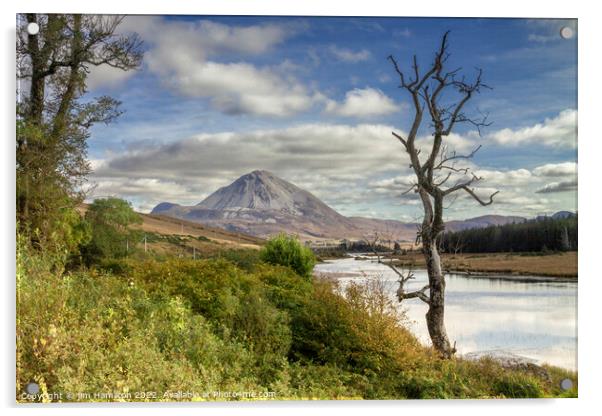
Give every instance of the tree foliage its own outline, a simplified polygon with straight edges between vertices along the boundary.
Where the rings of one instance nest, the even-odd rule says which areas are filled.
[[[30,13],[18,15],[17,42],[17,71],[19,86],[17,93],[17,132],[16,150],[17,218],[20,228],[35,242],[42,245],[71,227],[71,223],[62,219],[72,217],[76,207],[83,199],[85,180],[90,168],[87,158],[87,142],[90,127],[98,123],[109,123],[120,115],[119,101],[107,96],[93,98],[86,96],[86,80],[92,66],[107,65],[124,70],[131,70],[139,66],[142,56],[141,41],[136,34],[120,35],[116,30],[124,17],[112,16],[52,14],[44,15]],[[26,29],[28,23],[36,23],[40,27],[38,34],[29,34]],[[49,241],[54,245],[61,241]]]
[[[545,217],[529,221],[482,228],[477,228],[445,233],[441,239],[441,249],[447,252],[485,253],[496,252],[524,252],[561,251],[578,250],[577,215],[566,218],[557,218]]]
[[[269,240],[262,250],[260,256],[263,261],[270,264],[281,265],[290,267],[302,277],[310,278],[316,261],[315,257],[310,248],[304,246],[294,237],[281,234]]]
[[[131,225],[143,223],[140,215],[135,212],[127,201],[117,198],[106,198],[104,199],[96,199],[90,206],[85,216],[86,221],[90,224],[92,235],[91,240],[85,247],[83,251],[85,256],[88,261],[94,260],[118,258],[127,255],[129,251],[133,250],[136,242],[140,239],[140,231],[130,229]]]

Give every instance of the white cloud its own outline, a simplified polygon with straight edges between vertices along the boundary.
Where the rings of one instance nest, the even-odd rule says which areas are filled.
[[[259,67],[244,61],[226,62],[214,60],[215,57],[226,57],[233,52],[245,55],[259,55],[270,51],[293,33],[294,29],[272,24],[248,26],[231,26],[204,20],[194,22],[168,21],[153,17],[132,17],[127,22],[126,29],[139,31],[150,47],[144,58],[145,64],[151,72],[159,76],[165,85],[185,96],[209,98],[213,107],[228,114],[250,114],[274,116],[288,116],[308,109],[321,96],[307,89],[284,69],[290,69],[290,62],[274,67]]]
[[[469,134],[465,136],[455,133],[451,133],[443,139],[443,143],[447,147],[448,153],[455,151],[459,154],[468,154],[477,147],[476,143],[473,136]],[[421,151],[421,158],[426,159],[432,148],[433,142],[433,137],[430,135],[426,136],[421,136],[417,138],[416,145]]]
[[[541,193],[545,194],[572,191],[577,191],[577,163],[573,162],[565,162],[563,163],[542,165],[534,169],[533,173],[543,179],[552,177],[553,178],[563,177],[564,180],[549,182],[535,191],[537,193]]]
[[[347,117],[370,117],[390,114],[398,111],[400,107],[390,98],[381,91],[377,89],[369,88],[363,89],[354,89],[346,93],[343,102],[339,103],[333,100],[328,100],[326,104],[325,111],[329,113]]]
[[[348,62],[355,63],[368,60],[371,55],[368,50],[364,49],[357,51],[353,51],[349,49],[341,48],[334,46],[330,46],[330,52],[338,59],[342,61]]]
[[[561,29],[565,27],[570,27],[576,34],[576,19],[530,19],[525,22],[533,31],[528,36],[528,40],[532,42],[545,44],[549,42],[558,41],[562,41],[564,40],[560,33]]]
[[[520,169],[504,171],[482,169],[478,169],[474,172],[477,176],[482,178],[483,183],[492,186],[511,186],[528,183],[532,180],[532,173],[526,169]]]
[[[257,130],[246,132],[228,132],[209,134],[200,134],[187,139],[168,144],[155,145],[129,151],[99,165],[97,173],[102,176],[121,175],[140,178],[159,177],[164,179],[193,178],[201,180],[206,177],[226,177],[261,168],[276,172],[285,170],[320,174],[344,175],[351,172],[359,173],[395,167],[404,164],[401,146],[390,137],[393,127],[379,124],[360,124],[355,126],[332,124],[303,124],[283,129]]]
[[[348,198],[341,200],[336,197],[345,189],[357,197],[361,191],[370,190],[364,183],[387,170],[404,171],[407,167],[401,145],[391,138],[393,127],[379,124],[361,124],[353,126],[332,124],[305,124],[281,129],[203,134],[168,144],[157,144],[131,150],[94,163],[95,169],[92,179],[103,184],[102,188],[123,192],[125,196],[133,194],[137,190],[126,189],[124,184],[142,180],[148,182],[135,182],[139,190],[144,185],[148,189],[139,191],[147,194],[147,201],[153,205],[166,200],[173,202],[186,203],[192,197],[196,202],[200,201],[198,195],[208,193],[255,169],[266,169],[322,197],[325,201],[339,203],[339,207],[347,206],[352,208],[357,205]],[[163,194],[162,183],[179,195]],[[371,199],[365,198],[365,204]]]
[[[150,211],[157,203],[157,201],[179,201],[180,203],[192,205],[198,202],[208,195],[198,188],[193,185],[170,180],[165,180],[154,178],[139,178],[133,179],[125,177],[114,177],[110,178],[97,178],[95,181],[95,186],[90,194],[87,198],[87,202],[99,198],[113,196],[125,198],[132,203],[135,209],[144,212]]]
[[[200,134],[167,144],[153,143],[109,156],[106,160],[93,160],[94,173],[92,179],[100,183],[96,194],[117,194],[133,201],[138,208],[146,209],[164,201],[190,205],[199,202],[204,196],[229,183],[238,177],[255,169],[265,169],[313,193],[337,210],[348,215],[360,215],[369,211],[380,212],[381,218],[392,210],[421,210],[415,193],[402,194],[416,181],[403,148],[390,134],[394,130],[403,136],[407,133],[388,125],[366,123],[355,125],[333,124],[300,124],[288,128]],[[574,195],[576,185],[562,183],[568,180],[560,174],[571,169],[572,162],[542,165],[531,169],[520,168],[504,170],[480,167],[472,160],[462,160],[461,167],[468,167],[483,180],[474,184],[476,193],[484,198],[496,191],[500,191],[491,207],[481,208],[466,193],[459,193],[456,203],[453,197],[447,200],[451,207],[447,212],[448,217],[463,218],[490,213],[530,216],[543,212],[553,212],[563,209],[574,210]],[[470,172],[467,176],[455,173],[444,186],[451,186],[470,177]],[[475,144],[461,135],[454,139],[461,147]],[[428,137],[421,137],[419,141],[425,154]],[[547,179],[561,176],[558,183],[546,183]]]
[[[407,175],[399,176],[391,178],[382,179],[370,182],[369,186],[374,189],[375,192],[383,194],[388,194],[392,193],[398,194],[406,191],[412,187],[416,182],[416,178],[414,174],[409,174]]]
[[[543,187],[537,190],[536,193],[552,193],[572,191],[577,191],[577,179],[575,178],[569,180],[557,182],[552,182],[547,184]]]
[[[409,28],[405,27],[407,28],[396,30],[393,32],[393,36],[400,37],[408,38],[412,36],[412,33]]]
[[[563,162],[565,163],[552,164],[548,164],[540,166],[534,169],[533,173],[538,176],[554,177],[576,175],[577,173],[577,163],[573,162]]]
[[[541,43],[546,43],[552,41],[560,40],[561,38],[559,34],[544,35],[531,33],[533,34],[528,34],[528,40],[531,41]]]
[[[556,117],[545,119],[543,123],[539,123],[529,127],[526,127],[515,130],[508,128],[503,129],[493,133],[489,137],[500,145],[515,146],[523,144],[536,144],[553,147],[574,148],[577,146],[577,110],[571,109],[567,109],[559,113]]]
[[[123,84],[128,79],[136,73],[136,70],[125,71],[105,64],[98,66],[89,66],[89,73],[86,80],[86,85],[89,90],[94,90],[105,87],[108,88],[115,88]]]
[[[387,84],[391,82],[392,80],[391,76],[388,74],[382,73],[378,75],[378,81],[381,83]]]

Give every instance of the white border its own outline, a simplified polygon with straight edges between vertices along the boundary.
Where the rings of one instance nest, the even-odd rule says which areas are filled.
[[[3,34],[1,64],[3,82],[1,108],[3,132],[2,201],[0,205],[2,212],[1,263],[6,271],[3,275],[2,359],[1,392],[5,414],[40,414],[42,409],[15,405],[14,400],[14,202],[14,93],[14,40],[15,13],[29,11],[58,12],[157,14],[311,15],[384,16],[527,17],[579,17],[579,191],[580,246],[579,253],[579,390],[580,398],[576,400],[439,401],[371,402],[297,402],[183,405],[169,404],[165,405],[86,406],[85,414],[102,414],[108,410],[117,414],[163,415],[167,412],[180,414],[219,413],[241,413],[253,415],[278,414],[305,415],[309,412],[330,413],[339,411],[352,414],[364,414],[374,409],[393,415],[402,412],[408,414],[435,411],[450,415],[509,415],[507,413],[592,414],[602,398],[602,384],[600,380],[600,302],[598,293],[602,290],[602,279],[597,266],[599,256],[601,204],[599,174],[602,136],[599,110],[601,97],[599,72],[601,65],[598,41],[602,38],[600,16],[593,7],[574,1],[527,2],[523,0],[508,0],[492,2],[462,0],[418,2],[373,0],[358,2],[328,0],[296,2],[272,0],[184,1],[149,0],[126,4],[121,0],[104,0],[100,2],[76,2],[65,0],[20,0],[17,4],[3,1],[1,14]],[[82,415],[81,407],[68,405],[63,407],[45,407],[43,412],[54,415]]]

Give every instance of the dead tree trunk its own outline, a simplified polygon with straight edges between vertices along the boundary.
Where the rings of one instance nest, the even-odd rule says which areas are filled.
[[[486,115],[478,121],[464,115],[463,108],[468,101],[483,88],[490,88],[481,82],[482,71],[478,70],[474,83],[466,83],[464,77],[458,78],[459,68],[444,73],[444,67],[449,55],[447,51],[448,31],[443,37],[433,63],[427,71],[421,74],[415,55],[413,59],[412,69],[413,75],[407,80],[393,56],[388,56],[400,78],[400,87],[409,93],[413,104],[414,118],[410,131],[405,138],[394,132],[392,133],[403,146],[410,160],[410,166],[417,180],[406,192],[415,191],[422,201],[424,216],[417,238],[421,242],[427,269],[429,284],[420,290],[412,292],[405,292],[403,283],[412,278],[412,273],[406,274],[396,271],[400,277],[400,287],[397,293],[399,301],[411,298],[418,298],[430,305],[426,317],[428,330],[433,346],[443,358],[451,358],[456,351],[450,344],[444,324],[445,308],[445,277],[442,271],[440,255],[438,251],[439,241],[444,230],[443,213],[443,202],[446,197],[458,191],[464,191],[482,205],[490,205],[496,192],[490,195],[488,201],[481,199],[475,192],[472,185],[482,179],[467,169],[456,166],[456,162],[472,158],[481,146],[476,147],[469,155],[458,155],[455,151],[448,153],[444,141],[457,123],[467,122],[478,128],[489,125]],[[432,136],[432,147],[424,160],[419,157],[421,150],[415,146],[415,140],[422,123],[425,108],[431,120]],[[448,88],[455,89],[458,96],[458,101],[441,103],[442,92]],[[443,186],[452,178],[456,183],[448,187]]]

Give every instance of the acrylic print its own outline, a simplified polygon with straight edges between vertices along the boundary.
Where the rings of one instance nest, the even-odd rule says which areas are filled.
[[[36,13],[17,15],[16,219],[17,223],[17,402],[58,402],[520,398],[577,397],[577,20],[319,17],[62,15]]]

